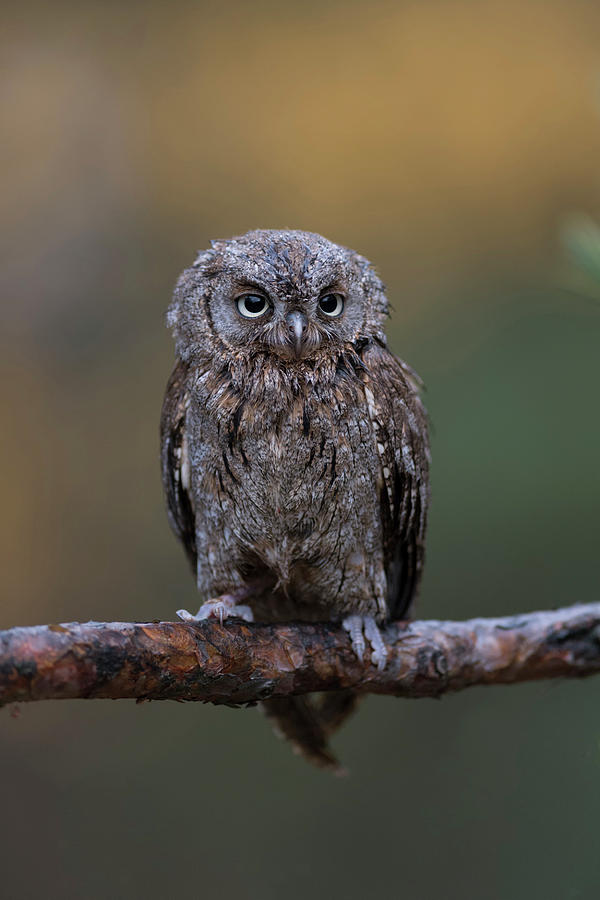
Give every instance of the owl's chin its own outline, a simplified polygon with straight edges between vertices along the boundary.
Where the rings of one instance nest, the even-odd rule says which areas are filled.
[[[263,346],[266,351],[288,362],[297,362],[306,360],[317,355],[323,344],[323,338],[317,333],[310,333],[301,342],[297,343],[287,339],[275,340],[267,341]]]
[[[320,349],[321,341],[310,346],[304,346],[296,347],[290,344],[283,344],[269,345],[265,348],[271,354],[278,357],[288,363],[294,363],[303,362],[315,357]]]

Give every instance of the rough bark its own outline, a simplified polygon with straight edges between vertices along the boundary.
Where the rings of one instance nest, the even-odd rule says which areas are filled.
[[[169,622],[133,623],[75,623],[19,628],[0,632],[0,704],[48,699],[133,698],[140,700],[193,700],[234,705],[252,703],[266,698],[351,688],[364,693],[388,694],[410,698],[432,697],[474,685],[503,684],[558,677],[578,677],[600,673],[600,603],[502,618],[463,621],[421,621],[392,623],[384,632],[390,658],[383,673],[371,665],[368,652],[363,664],[353,655],[346,632],[330,624],[259,625],[233,620],[221,625],[216,620],[195,625]]]

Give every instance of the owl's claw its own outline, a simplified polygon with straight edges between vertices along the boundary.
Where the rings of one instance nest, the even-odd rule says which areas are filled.
[[[208,601],[203,604],[195,615],[184,609],[178,610],[177,615],[180,619],[186,622],[197,622],[212,618],[218,618],[222,625],[225,618],[237,617],[249,622],[253,622],[253,614],[251,608],[246,605],[238,605],[236,602],[237,597],[232,594],[225,594]]]
[[[373,617],[364,617],[364,632],[372,648],[371,659],[372,663],[376,665],[381,672],[386,666],[388,651],[380,631]]]
[[[385,668],[388,654],[387,648],[374,618],[370,616],[350,615],[343,620],[342,627],[349,632],[353,650],[358,658],[362,663],[366,646],[365,636],[371,647],[371,662],[381,671]]]
[[[342,627],[349,633],[353,649],[356,655],[361,662],[363,661],[364,653],[366,646],[363,633],[363,618],[359,615],[352,615],[345,618],[342,623]]]

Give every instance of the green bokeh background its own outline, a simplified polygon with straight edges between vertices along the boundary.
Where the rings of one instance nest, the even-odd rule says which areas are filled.
[[[599,424],[598,419],[600,312],[593,243],[577,253],[577,224],[600,213],[600,6],[581,0],[270,3],[3,3],[2,241],[0,338],[2,516],[0,521],[1,627],[70,620],[167,618],[196,602],[187,564],[166,523],[158,467],[158,415],[174,352],[162,318],[177,273],[212,239],[258,227],[306,227],[357,249],[375,262],[393,299],[390,344],[422,374],[433,425],[433,488],[428,563],[418,615],[453,618],[501,614],[598,599]],[[600,879],[600,719],[597,682],[589,681],[473,690],[432,703],[369,698],[334,743],[351,774],[345,781],[311,769],[274,738],[260,713],[172,703],[68,702],[33,705],[0,714],[1,791],[0,894],[7,898],[273,898],[398,896],[409,899],[597,898]],[[569,263],[565,245],[593,264],[579,271]]]

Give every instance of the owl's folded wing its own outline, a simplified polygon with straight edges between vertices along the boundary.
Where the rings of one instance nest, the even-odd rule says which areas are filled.
[[[428,477],[429,453],[427,416],[419,398],[420,380],[408,366],[384,348],[373,343],[362,355],[368,374],[365,385],[365,396],[380,462],[379,496],[384,543],[384,557],[388,588],[388,606],[391,619],[401,618],[407,613],[416,595],[424,561],[424,544],[429,491]]]
[[[185,421],[187,401],[187,368],[180,360],[176,365],[168,382],[161,417],[161,462],[163,483],[166,496],[169,521],[175,533],[183,544],[192,567],[195,572],[197,559],[195,531],[195,520],[189,486],[189,467],[185,435]]]

